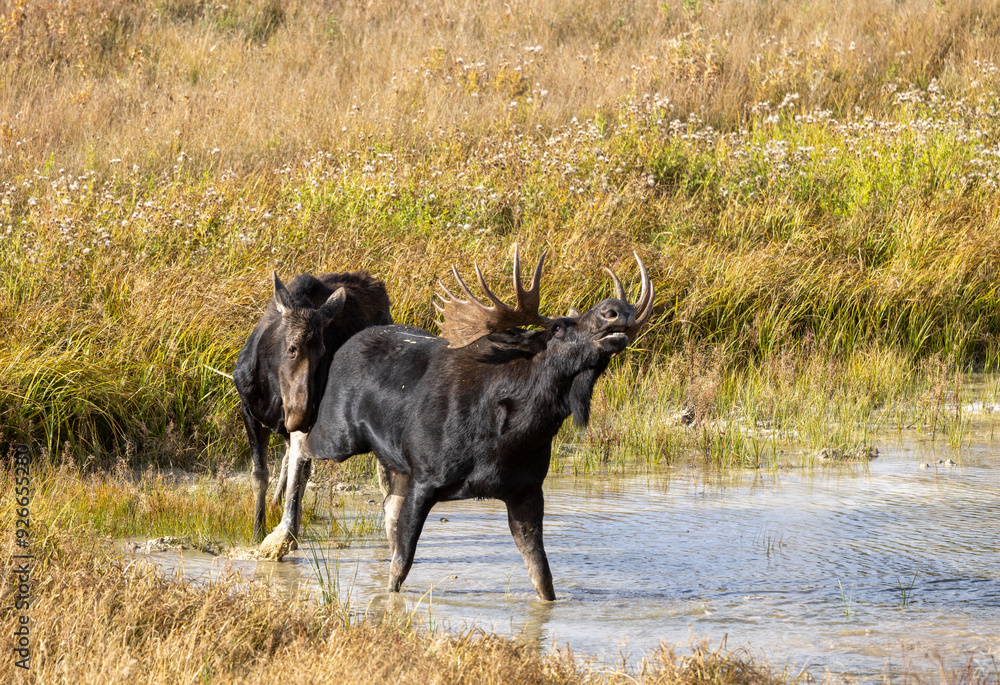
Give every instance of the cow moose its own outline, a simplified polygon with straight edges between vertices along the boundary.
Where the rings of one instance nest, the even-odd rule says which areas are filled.
[[[290,432],[307,432],[313,422],[321,394],[326,386],[329,364],[335,352],[355,333],[370,326],[391,324],[390,303],[384,284],[365,272],[323,274],[317,277],[307,274],[296,276],[287,286],[273,273],[274,294],[238,356],[233,377],[241,402],[241,411],[252,454],[251,486],[254,498],[254,542],[263,539],[265,524],[265,501],[269,478],[267,451],[271,431],[287,440]],[[275,492],[275,502],[284,494],[288,451]],[[310,471],[307,461],[301,468],[305,471],[295,485],[303,490]]]
[[[472,498],[495,498],[506,503],[510,529],[538,595],[543,601],[556,599],[542,536],[544,503],[542,484],[549,468],[552,439],[570,413],[579,426],[588,424],[593,387],[615,354],[623,351],[650,317],[655,293],[645,267],[636,254],[642,281],[638,303],[630,305],[619,278],[609,269],[617,296],[604,300],[585,313],[549,319],[539,314],[539,289],[545,254],[538,260],[529,289],[523,290],[516,244],[513,264],[516,306],[505,305],[487,286],[477,264],[475,274],[492,307],[474,297],[454,266],[452,271],[467,300],[460,299],[443,286],[441,338],[414,327],[399,325],[371,327],[357,334],[335,354],[315,424],[309,433],[291,432],[289,455],[289,479],[300,477],[295,463],[301,458],[341,460],[371,451],[393,475],[384,511],[391,557],[389,591],[398,592],[412,565],[416,544],[431,508],[436,502]],[[290,484],[282,521],[260,547],[261,555],[281,559],[297,534],[299,494]],[[534,331],[519,327],[530,325],[542,326]]]

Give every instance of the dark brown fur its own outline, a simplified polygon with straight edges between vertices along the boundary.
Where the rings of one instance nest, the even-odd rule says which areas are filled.
[[[367,327],[391,323],[390,304],[384,284],[365,272],[323,274],[319,278],[304,273],[291,280],[286,289],[275,276],[275,293],[239,355],[233,375],[241,400],[241,410],[252,453],[253,467],[251,478],[255,499],[254,540],[259,541],[263,537],[264,503],[269,476],[267,448],[271,431],[287,439],[289,430],[307,431],[314,421],[316,409],[326,384],[328,368],[333,355],[351,336]],[[342,305],[333,297],[341,287],[344,291]]]

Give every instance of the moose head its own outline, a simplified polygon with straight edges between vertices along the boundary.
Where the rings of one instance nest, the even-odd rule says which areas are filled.
[[[347,291],[342,287],[333,292],[318,309],[296,301],[275,272],[273,276],[274,288],[273,302],[281,318],[272,341],[277,379],[283,406],[285,431],[306,431],[312,421],[319,389],[312,387],[315,382],[315,370],[325,354],[324,330],[338,315],[344,307]]]
[[[516,304],[512,307],[502,302],[486,283],[478,264],[474,264],[477,281],[493,305],[487,305],[473,294],[454,265],[451,270],[466,300],[459,298],[442,283],[441,304],[434,304],[444,317],[439,326],[451,349],[467,347],[492,334],[498,334],[518,326],[541,326],[542,330],[528,334],[538,355],[545,354],[551,371],[567,373],[573,377],[572,389],[566,397],[576,423],[582,426],[588,424],[590,402],[593,386],[613,356],[626,348],[652,314],[654,296],[647,270],[638,255],[634,253],[641,273],[641,290],[638,301],[634,305],[629,303],[623,285],[613,270],[606,269],[613,281],[615,297],[603,300],[583,314],[573,309],[565,316],[550,319],[539,314],[541,277],[546,253],[542,254],[535,268],[529,288],[525,290],[521,284],[519,250],[515,243],[513,273]]]

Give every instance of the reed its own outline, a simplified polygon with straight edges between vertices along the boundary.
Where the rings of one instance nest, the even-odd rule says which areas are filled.
[[[567,425],[559,435],[552,471],[557,474],[628,473],[693,461],[720,468],[773,468],[781,466],[814,466],[818,452],[825,447],[845,451],[915,439],[940,440],[956,449],[974,440],[993,440],[996,418],[987,408],[994,406],[996,393],[993,382],[971,383],[969,375],[945,362],[939,354],[914,363],[899,349],[870,346],[832,360],[806,347],[786,348],[758,364],[739,366],[714,348],[706,347],[659,355],[654,363],[645,366],[625,361],[608,373],[595,392],[591,427],[586,432]]]

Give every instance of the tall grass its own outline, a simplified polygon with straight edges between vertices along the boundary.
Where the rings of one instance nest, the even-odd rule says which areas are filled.
[[[658,288],[654,320],[606,381],[630,398],[624,383],[639,384],[657,404],[598,425],[589,441],[608,442],[614,429],[664,459],[689,450],[743,464],[775,450],[772,442],[698,421],[696,443],[657,431],[659,417],[689,408],[805,434],[811,442],[854,442],[888,421],[881,407],[914,405],[896,395],[929,382],[923,362],[937,354],[952,373],[995,367],[998,356],[998,108],[1000,12],[988,4],[965,1],[746,3],[741,2],[461,3],[278,3],[256,0],[221,5],[197,0],[18,3],[0,4],[0,319],[0,440],[26,440],[108,466],[132,445],[135,459],[173,465],[228,464],[247,455],[234,388],[211,369],[228,370],[269,295],[268,274],[367,268],[388,282],[396,320],[433,328],[432,293],[450,265],[478,260],[492,281],[506,280],[514,240],[531,255],[550,247],[544,311],[586,307],[611,294],[604,264],[635,280],[629,252],[638,248]],[[815,380],[784,381],[782,367],[791,354],[802,369],[836,367],[837,393]],[[882,359],[876,380],[863,364]]]
[[[996,389],[989,383],[971,383],[968,375],[936,354],[913,363],[902,350],[873,345],[832,359],[807,346],[788,346],[758,363],[739,367],[717,346],[689,346],[684,351],[662,356],[646,368],[624,363],[605,378],[595,392],[591,426],[585,433],[567,425],[559,436],[553,469],[556,474],[625,473],[695,460],[714,467],[759,468],[815,465],[819,450],[829,448],[849,452],[873,445],[918,439],[936,441],[958,448],[974,440],[994,440],[996,419],[989,408],[996,404]]]
[[[122,454],[113,469],[95,471],[87,465],[78,466],[72,463],[69,452],[60,457],[61,465],[38,460],[33,468],[33,519],[59,529],[92,528],[95,534],[119,539],[176,536],[188,539],[194,544],[209,545],[216,549],[245,547],[251,543],[253,513],[247,480],[218,469],[217,474],[196,476],[178,471],[134,470],[128,464],[139,460],[130,454]],[[381,511],[374,505],[345,506],[345,495],[334,488],[332,467],[320,463],[314,471],[313,486],[304,500],[303,519],[311,534],[345,547],[358,539],[384,539]],[[267,514],[269,529],[277,525],[281,516],[280,508],[269,504]],[[14,487],[11,471],[7,470],[0,477],[0,487],[12,492]]]

